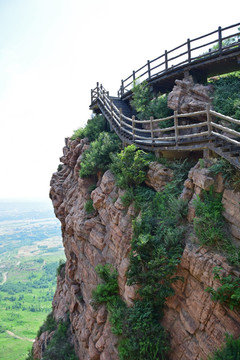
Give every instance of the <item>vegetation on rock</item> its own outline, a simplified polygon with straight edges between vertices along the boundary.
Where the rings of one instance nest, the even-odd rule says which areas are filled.
[[[45,351],[42,360],[78,360],[78,358],[75,353],[73,346],[71,343],[70,338],[70,334],[69,330],[70,326],[70,322],[69,319],[66,321],[59,321],[56,326],[54,334],[51,339],[46,350]]]
[[[107,132],[111,129],[109,129],[109,125],[106,119],[101,115],[96,115],[91,119],[89,119],[85,127],[84,128],[80,128],[75,131],[71,138],[71,140],[79,139],[88,138],[89,141],[93,141],[96,140],[101,132]]]
[[[100,171],[101,172],[106,171],[109,167],[110,162],[111,164],[111,154],[118,152],[120,148],[121,144],[119,139],[116,134],[112,133],[105,132],[101,132],[97,139],[90,143],[90,148],[86,150],[83,154],[81,164],[81,168],[79,173],[81,177],[85,177],[95,175]]]
[[[144,178],[144,169],[147,165],[147,155],[133,146],[129,146],[113,158],[112,169],[116,176],[118,184],[132,194],[132,199],[137,202],[138,210],[141,210],[141,216],[133,221],[133,236],[131,244],[130,265],[127,273],[128,285],[137,285],[138,298],[131,307],[127,307],[123,300],[119,297],[117,289],[117,273],[113,271],[107,265],[96,269],[105,284],[100,284],[93,293],[93,299],[95,303],[107,303],[113,333],[120,335],[119,348],[119,359],[165,359],[169,348],[168,336],[160,323],[163,315],[163,308],[166,298],[173,294],[172,283],[180,278],[174,275],[182,253],[182,240],[185,229],[183,219],[187,212],[186,202],[178,198],[189,169],[189,164],[178,162],[171,165],[175,172],[174,180],[167,185],[163,191],[159,193],[142,185]],[[130,173],[131,168],[139,170]]]
[[[240,306],[240,278],[231,276],[232,275],[225,276],[221,276],[221,268],[215,267],[214,270],[214,279],[218,279],[221,284],[221,286],[216,289],[216,290],[211,287],[206,288],[206,291],[210,293],[212,296],[213,301],[218,301],[222,304],[228,305],[227,306],[232,310],[235,308],[239,308]]]
[[[221,347],[221,349],[216,350],[216,352],[212,355],[208,357],[208,360],[240,360],[240,338],[234,339],[233,336],[227,334],[226,337],[226,344]]]
[[[240,71],[219,77],[217,80],[212,81],[213,87],[214,87],[213,100],[212,104],[215,110],[216,111],[225,115],[238,119],[240,119]]]
[[[131,105],[137,112],[137,116],[140,120],[149,119],[152,115],[156,119],[164,118],[172,115],[173,111],[167,107],[167,94],[160,94],[155,97],[146,81],[138,84],[135,83],[133,89],[133,96],[131,101]],[[173,125],[173,120],[167,120],[159,124],[160,128],[165,128]]]

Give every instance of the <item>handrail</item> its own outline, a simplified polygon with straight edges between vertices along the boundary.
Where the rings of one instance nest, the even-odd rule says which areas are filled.
[[[209,143],[214,138],[220,138],[231,144],[240,146],[240,132],[231,128],[228,123],[240,126],[240,120],[235,119],[224,115],[210,109],[210,105],[208,103],[205,110],[183,114],[179,114],[175,110],[173,116],[169,116],[165,118],[157,119],[152,118],[144,120],[136,120],[134,115],[131,118],[124,115],[121,110],[114,103],[108,92],[103,86],[97,83],[97,87],[91,91],[91,104],[97,104],[108,120],[111,126],[121,139],[127,143],[134,143],[138,146],[161,148],[163,146],[175,146],[176,149],[179,146],[184,147],[184,140],[197,144],[204,142]],[[203,121],[186,125],[179,125],[179,119],[185,118],[199,117],[200,115],[205,118]],[[155,126],[166,120],[172,120],[173,124],[167,128],[163,129]],[[220,124],[214,119],[219,119],[223,122]],[[186,133],[190,129],[197,132]]]
[[[240,26],[240,23],[238,23],[224,28],[218,27],[218,29],[209,33],[191,40],[189,39],[181,45],[169,51],[165,50],[163,54],[156,58],[150,61],[148,59],[147,63],[138,69],[133,71],[133,73],[124,80],[121,80],[121,85],[118,93],[118,97],[122,97],[126,92],[130,91],[137,78],[141,81],[153,79],[155,77],[165,73],[168,71],[174,70],[185,64],[192,64],[199,61],[203,61],[217,55],[222,55],[223,53],[240,46],[240,32],[238,28],[234,32],[233,29]],[[206,47],[213,44],[216,44],[216,50],[206,49]],[[195,54],[196,51],[202,49],[203,53],[199,53]],[[203,43],[198,44],[198,42],[203,40]],[[172,63],[178,59],[178,63]],[[230,29],[233,33],[228,34]],[[172,57],[169,57],[170,53]]]

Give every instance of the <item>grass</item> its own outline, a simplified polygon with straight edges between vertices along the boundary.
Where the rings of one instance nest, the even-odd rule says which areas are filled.
[[[63,252],[59,251],[48,255],[43,254],[36,257],[30,256],[15,259],[16,251],[13,251],[14,255],[9,253],[6,257],[7,264],[4,272],[8,270],[8,277],[6,283],[0,287],[0,317],[1,321],[0,336],[0,360],[25,360],[27,356],[28,351],[31,347],[33,343],[23,338],[33,339],[35,338],[39,328],[43,323],[47,315],[51,310],[51,305],[56,286],[56,280],[55,273],[59,263],[59,259],[63,257]],[[17,339],[7,334],[7,330],[24,339]],[[1,256],[1,263],[3,260],[3,256]]]
[[[32,346],[30,342],[21,340],[20,339],[16,339],[9,335],[5,333],[6,334],[1,334],[0,339],[0,359],[3,360],[25,360],[25,359],[27,355],[28,351],[31,347]]]

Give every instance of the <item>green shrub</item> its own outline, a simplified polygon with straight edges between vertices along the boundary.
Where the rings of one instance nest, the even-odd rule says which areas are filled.
[[[240,119],[240,72],[236,72],[225,76],[221,77],[217,80],[213,81],[214,93],[213,100],[212,105],[213,103],[214,110],[228,116],[238,119]],[[239,130],[240,126],[234,126],[238,132]]]
[[[234,279],[231,275],[225,277],[220,275],[221,269],[222,268],[215,267],[213,271],[214,273],[214,279],[220,280],[221,286],[216,289],[218,290],[215,290],[211,287],[207,287],[206,290],[208,292],[212,295],[212,299],[215,301],[219,301],[221,305],[222,304],[228,305],[227,306],[232,310],[235,308],[239,308],[240,306],[240,278],[235,277]]]
[[[146,81],[141,82],[143,83],[137,84],[135,83],[133,88],[132,90],[133,94],[131,102],[131,106],[136,110],[138,114],[138,118],[142,120],[143,119],[147,119],[148,115],[148,110],[149,104],[151,101],[153,97],[149,87]]]
[[[57,325],[55,318],[54,319],[53,314],[52,312],[48,314],[46,319],[43,324],[40,328],[37,334],[37,337],[40,337],[41,334],[46,331],[52,332],[53,331],[56,329]]]
[[[106,303],[111,302],[114,297],[118,294],[118,283],[117,279],[118,275],[117,271],[109,264],[102,265],[100,264],[96,267],[96,271],[99,276],[103,281],[103,283],[98,285],[97,286],[93,291],[92,298],[93,296],[93,302],[96,304]]]
[[[137,150],[136,145],[129,145],[123,150],[119,153],[113,156],[112,157],[111,171],[112,171],[116,178],[118,186],[124,189],[126,189],[131,186],[139,185],[139,184],[143,183],[146,177],[146,171],[149,161],[145,152],[141,150]]]
[[[146,81],[139,84],[135,84],[132,90],[133,94],[131,104],[132,107],[137,111],[137,115],[140,120],[149,119],[152,115],[156,119],[164,118],[172,115],[173,111],[167,107],[167,94],[161,94],[156,97],[154,97]],[[164,128],[169,127],[173,125],[173,120],[168,120],[159,123],[159,127]]]
[[[61,320],[57,325],[56,329],[43,355],[42,360],[78,360],[78,358],[75,353],[74,348],[70,341],[70,332],[69,334],[70,323],[69,319],[65,322]]]
[[[125,315],[122,322],[122,332],[124,336],[121,338],[119,346],[119,354],[120,360],[134,360],[138,359],[141,360],[150,359],[148,360],[166,359],[166,354],[169,349],[169,340],[167,334],[158,320],[158,309],[154,307],[151,301],[141,300],[134,301],[134,306],[125,309]]]
[[[185,162],[171,162],[171,166],[174,172],[174,180],[161,192],[156,192],[143,184],[147,165],[152,159],[148,155],[132,146],[123,150],[120,156],[114,156],[112,169],[118,182],[126,191],[121,200],[126,207],[133,202],[136,209],[141,211],[140,215],[133,222],[133,235],[131,243],[131,251],[129,257],[130,263],[127,273],[127,285],[137,285],[138,299],[133,302],[133,306],[128,307],[118,294],[117,285],[117,274],[114,274],[113,283],[110,282],[111,274],[107,268],[106,277],[99,276],[104,280],[103,284],[98,285],[93,294],[94,303],[106,302],[113,333],[120,336],[118,350],[120,360],[143,360],[166,359],[169,348],[169,339],[161,324],[164,304],[167,297],[173,294],[172,283],[180,279],[175,274],[183,250],[182,241],[185,231],[184,220],[187,210],[187,203],[178,197],[183,187],[183,183],[192,164]]]
[[[223,159],[218,159],[209,169],[213,175],[215,175],[221,173],[223,177],[226,186],[231,187],[236,191],[240,191],[240,171],[230,164],[227,160]]]
[[[92,119],[88,120],[87,124],[84,128],[80,128],[75,131],[70,140],[74,140],[78,138],[82,139],[84,138],[88,138],[90,142],[96,140],[101,132],[108,132],[109,130],[109,126],[107,120],[101,115],[95,115]]]
[[[111,162],[111,154],[116,152],[120,150],[121,143],[117,135],[112,133],[102,132],[95,141],[90,144],[90,148],[86,150],[83,154],[81,164],[81,168],[79,173],[81,177],[85,177],[97,174],[100,170],[103,172],[107,170]]]
[[[202,202],[199,195],[194,202],[194,204],[196,211],[196,216],[194,219],[194,229],[200,243],[210,246],[214,246],[220,249],[227,240],[226,238],[226,234],[224,230],[224,219],[222,215],[223,207],[221,200],[223,194],[214,193],[212,189],[210,192],[204,191],[203,194],[204,198]]]
[[[91,214],[95,212],[95,210],[93,206],[93,201],[92,199],[88,199],[85,204],[84,207],[85,211],[89,214]]]
[[[33,353],[33,348],[29,350],[28,353],[27,358],[24,360],[34,360]]]
[[[240,338],[234,339],[232,335],[230,335],[226,334],[226,344],[221,347],[222,348],[214,352],[214,354],[208,357],[208,360],[240,360]]]
[[[209,169],[211,173],[211,174],[216,175],[220,173],[221,173],[225,181],[230,182],[233,175],[234,175],[235,171],[234,167],[226,160],[224,159],[218,159]]]
[[[126,207],[127,207],[132,203],[134,204],[134,208],[138,211],[142,209],[146,206],[148,206],[149,202],[152,201],[155,195],[155,191],[152,189],[148,187],[143,184],[144,185],[140,185],[133,187],[133,186],[126,188],[125,192],[121,197],[122,204]]]
[[[63,278],[65,277],[65,269],[66,261],[62,259],[59,260],[59,265],[56,271],[56,275],[58,276],[62,276],[60,277]]]
[[[90,195],[92,191],[96,189],[97,185],[98,184],[95,183],[91,184],[88,188],[88,192]]]

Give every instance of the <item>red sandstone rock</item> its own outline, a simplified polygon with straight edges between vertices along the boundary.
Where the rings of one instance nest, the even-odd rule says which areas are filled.
[[[55,214],[62,223],[63,239],[67,261],[66,265],[65,278],[58,277],[57,289],[53,301],[53,311],[56,319],[65,318],[69,309],[73,340],[76,351],[80,360],[98,359],[103,360],[118,360],[117,345],[117,337],[111,333],[111,327],[108,320],[108,315],[104,305],[95,309],[92,305],[92,292],[100,281],[95,271],[95,265],[100,264],[111,263],[118,271],[118,279],[120,294],[130,307],[135,296],[135,289],[126,284],[126,272],[129,263],[128,256],[132,234],[132,229],[131,225],[132,217],[137,215],[133,205],[127,209],[122,205],[121,197],[124,192],[116,187],[113,175],[108,170],[103,176],[99,176],[97,188],[92,192],[91,196],[96,213],[89,216],[84,210],[85,201],[89,198],[88,188],[94,179],[80,179],[78,175],[81,164],[82,153],[89,146],[85,140],[71,142],[67,139],[63,159],[64,164],[62,170],[54,174],[52,178],[50,195],[53,202]],[[171,347],[170,360],[186,360],[201,359],[206,360],[209,353],[223,343],[225,332],[233,333],[237,337],[240,333],[240,315],[216,303],[212,302],[209,294],[204,291],[207,286],[218,287],[217,283],[213,278],[212,271],[214,266],[222,266],[226,274],[230,273],[240,277],[226,262],[225,258],[204,248],[188,243],[185,248],[176,274],[184,278],[184,282],[178,281],[172,285],[176,294],[167,300],[163,324],[170,333]],[[188,219],[192,221],[195,214],[193,199],[213,184],[218,191],[222,191],[222,179],[217,180],[208,172],[209,162],[203,162],[206,168],[202,169],[199,162],[189,173],[189,178],[184,184],[185,188],[182,197],[189,201]],[[172,177],[172,171],[157,163],[151,163],[147,178],[148,185],[160,191]],[[239,228],[238,218],[239,206],[238,196],[225,190],[223,198],[223,202],[225,209],[225,217],[230,221],[236,233]],[[36,359],[40,359],[42,346],[47,342],[48,334],[44,334],[34,345]]]
[[[206,109],[206,105],[211,102],[209,95],[210,87],[199,84],[194,83],[192,77],[190,76],[181,80],[176,80],[175,82],[176,84],[173,89],[168,96],[168,107],[174,110],[176,110],[180,113],[185,113],[197,111],[204,110]]]
[[[161,164],[156,162],[152,162],[149,164],[149,168],[145,182],[147,185],[151,187],[157,191],[161,191],[167,183],[171,181],[173,177],[173,172],[172,170],[167,168]]]

